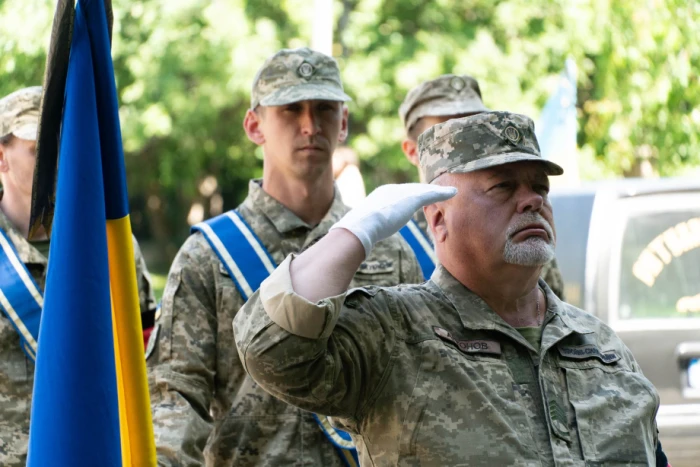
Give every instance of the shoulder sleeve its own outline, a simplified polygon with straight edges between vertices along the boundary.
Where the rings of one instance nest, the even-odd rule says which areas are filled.
[[[205,239],[198,233],[187,240],[174,260],[166,285],[161,306],[161,311],[152,335],[154,349],[147,360],[154,429],[159,462],[168,465],[202,465],[204,461],[202,453],[211,429],[210,405],[213,397],[216,359],[216,338],[217,330],[215,280],[212,265],[217,265],[219,261],[213,261]]]
[[[373,287],[356,289],[349,293],[312,303],[294,293],[289,272],[290,256],[279,267],[263,284],[260,289],[246,304],[234,319],[234,333],[240,357],[249,375],[267,391],[276,397],[305,410],[357,421],[359,411],[378,386],[389,365],[391,353],[397,341],[395,329],[395,311],[387,289]]]

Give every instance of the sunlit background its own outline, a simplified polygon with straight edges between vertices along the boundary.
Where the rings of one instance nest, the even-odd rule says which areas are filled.
[[[339,61],[346,89],[353,98],[349,144],[359,156],[367,190],[383,183],[417,180],[415,170],[403,156],[399,144],[404,132],[396,112],[407,91],[418,83],[445,73],[466,73],[479,79],[486,106],[528,114],[538,121],[545,104],[559,86],[568,60],[574,70],[577,146],[570,158],[582,180],[635,176],[656,177],[696,174],[700,156],[700,82],[700,2],[681,0],[503,0],[312,0],[152,0],[145,2],[114,0],[114,57],[121,108],[121,116],[134,230],[145,250],[150,267],[160,283],[175,252],[187,234],[190,224],[237,206],[247,192],[247,179],[261,175],[261,152],[247,139],[241,126],[254,73],[268,55],[283,47],[310,46],[315,32],[315,47],[328,50]],[[47,0],[0,1],[0,96],[26,86],[41,84],[55,2]]]

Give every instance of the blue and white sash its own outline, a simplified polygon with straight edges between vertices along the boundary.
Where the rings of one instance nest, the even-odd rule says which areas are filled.
[[[414,220],[410,220],[399,232],[411,247],[419,262],[423,275],[426,280],[430,279],[436,264],[436,258],[431,240],[424,234]]]
[[[0,308],[14,326],[20,337],[21,348],[32,361],[36,360],[37,343],[43,303],[43,296],[38,286],[21,260],[9,238],[1,228],[0,230]]]
[[[260,286],[263,281],[275,270],[276,264],[252,229],[236,211],[231,211],[191,227],[193,232],[198,231],[202,233],[225,267],[243,298],[246,302]],[[349,434],[332,426],[326,416],[313,414],[315,419],[320,428],[335,448],[341,458],[348,467],[360,466],[356,449]]]

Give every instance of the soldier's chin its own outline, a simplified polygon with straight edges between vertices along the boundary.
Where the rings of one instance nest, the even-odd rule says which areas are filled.
[[[553,244],[539,237],[531,237],[526,240],[521,242],[513,242],[510,238],[505,245],[503,257],[506,263],[517,265],[532,267],[543,266],[552,260],[555,256]]]

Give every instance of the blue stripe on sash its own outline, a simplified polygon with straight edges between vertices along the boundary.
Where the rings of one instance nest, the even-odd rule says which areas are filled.
[[[414,220],[410,220],[408,225],[401,228],[399,232],[412,249],[417,258],[425,279],[429,280],[435,268],[434,254],[432,250],[432,242],[422,232]],[[430,250],[425,249],[430,247]],[[419,239],[417,235],[421,236]]]
[[[358,454],[351,437],[347,432],[334,428],[330,423],[329,419],[322,415],[312,414],[315,420],[323,432],[336,449],[341,458],[348,467],[355,467],[360,466]]]
[[[273,271],[277,265],[267,251],[264,245],[250,227],[236,211],[231,211],[198,224],[192,227],[192,232],[201,232],[224,265],[243,298],[247,301]],[[340,457],[348,467],[359,467],[358,455],[350,435],[344,431],[333,428],[326,417],[313,414],[315,420],[326,437],[334,446]]]
[[[243,298],[247,301],[274,269],[276,264],[248,224],[234,210],[227,213],[208,220],[192,227],[192,231],[201,231],[231,276]]]
[[[38,286],[21,260],[9,237],[0,228],[0,308],[10,321],[19,335],[21,348],[31,360],[35,362],[37,347],[37,343],[43,303],[43,297]]]

